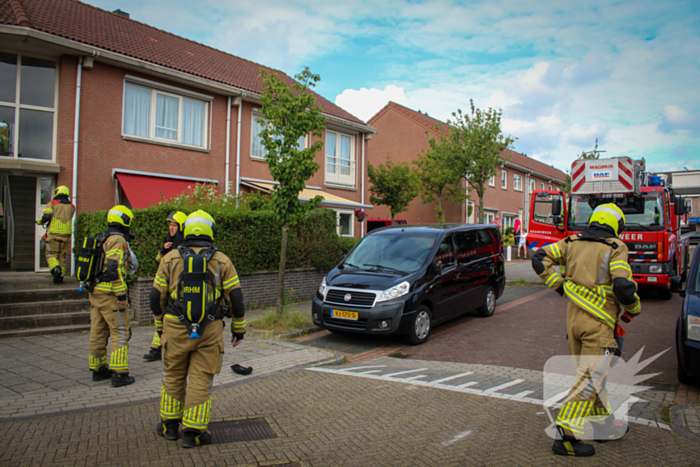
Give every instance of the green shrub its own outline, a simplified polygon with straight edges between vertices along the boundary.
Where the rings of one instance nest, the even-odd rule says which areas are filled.
[[[348,253],[359,241],[358,239],[351,237],[339,237],[339,241],[341,245],[342,251],[342,255],[344,255]]]
[[[217,222],[217,237],[214,244],[231,259],[239,274],[249,274],[259,271],[276,271],[279,266],[281,242],[281,226],[276,220],[273,212],[259,209],[264,204],[263,200],[255,199],[252,206],[248,205],[236,208],[236,203],[229,200],[206,202],[200,206],[183,202],[176,204],[164,203],[141,210],[135,209],[132,231],[137,237],[131,246],[139,261],[138,277],[151,277],[155,275],[158,265],[155,259],[168,231],[167,215],[174,210],[181,210],[187,214],[197,209],[203,209],[211,214]],[[290,228],[287,258],[287,270],[306,269],[328,270],[335,266],[350,248],[348,239],[340,238],[336,233],[335,213],[328,209],[315,209],[310,212],[298,223]],[[79,214],[75,224],[76,250],[85,235],[95,235],[107,229],[106,210]]]

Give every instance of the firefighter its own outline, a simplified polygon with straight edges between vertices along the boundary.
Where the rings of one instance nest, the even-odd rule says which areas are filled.
[[[177,440],[180,421],[184,428],[182,446],[186,448],[211,444],[211,436],[207,429],[210,417],[212,388],[215,375],[220,372],[224,350],[224,300],[232,314],[232,342],[234,348],[243,340],[246,328],[244,303],[239,279],[233,264],[223,253],[215,249],[213,241],[216,233],[215,220],[207,213],[200,210],[189,215],[184,224],[185,241],[179,248],[168,253],[161,261],[150,295],[150,307],[155,316],[163,319],[162,343],[163,347],[163,384],[161,388],[160,423],[156,426],[157,433],[169,440]],[[200,293],[200,287],[204,291],[200,301],[193,306],[191,297]],[[194,275],[194,265],[199,265],[202,269]],[[200,286],[206,281],[202,287],[191,285],[195,278]]]
[[[179,211],[173,211],[166,219],[169,225],[169,233],[163,238],[163,246],[156,257],[156,261],[160,262],[163,257],[172,250],[177,248],[184,240],[183,228],[183,224],[187,216],[183,213]],[[155,330],[149,352],[143,356],[143,359],[150,362],[162,359],[161,349],[162,350],[160,337],[162,333],[162,320],[155,316]]]
[[[620,438],[629,430],[628,426],[616,420],[607,399],[605,379],[612,358],[619,349],[615,337],[619,318],[627,323],[641,312],[641,305],[628,261],[628,248],[618,237],[624,226],[625,216],[616,204],[604,204],[596,207],[589,220],[589,227],[580,233],[539,249],[532,259],[533,269],[548,286],[569,299],[567,317],[567,335],[570,355],[577,369],[575,382],[559,412],[556,422],[557,435],[552,448],[557,455],[592,456],[596,452],[592,445],[583,443],[582,438],[603,441]],[[560,266],[561,274],[554,269],[555,264]]]
[[[72,221],[75,210],[75,206],[69,201],[69,189],[65,186],[61,186],[55,189],[55,196],[46,206],[43,211],[42,217],[37,220],[37,224],[42,225],[48,224],[46,242],[46,256],[50,270],[53,276],[53,283],[63,283],[63,275],[66,269],[66,254],[70,251],[72,230]]]
[[[131,253],[127,240],[130,236],[130,228],[133,218],[133,212],[125,206],[119,205],[110,209],[107,216],[108,224],[107,237],[102,246],[104,253],[103,267],[97,283],[89,295],[91,307],[90,312],[91,324],[89,342],[89,364],[93,374],[93,381],[99,381],[110,378],[113,388],[133,384],[135,380],[128,372],[128,345],[131,335],[127,296],[126,272],[129,268]],[[106,346],[110,338],[110,357],[108,366]]]

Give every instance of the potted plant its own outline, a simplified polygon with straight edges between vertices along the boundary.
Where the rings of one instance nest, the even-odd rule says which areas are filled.
[[[355,215],[358,222],[363,222],[365,219],[367,215],[367,214],[364,210],[360,209],[359,210],[355,210]]]

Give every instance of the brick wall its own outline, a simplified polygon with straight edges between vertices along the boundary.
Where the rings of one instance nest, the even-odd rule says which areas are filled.
[[[275,305],[276,297],[278,278],[278,272],[262,272],[240,277],[244,300],[246,308]],[[327,272],[315,270],[292,270],[285,273],[285,290],[292,301],[310,300],[316,292]],[[153,282],[153,278],[140,278],[130,284],[129,294],[134,325],[150,325],[153,321],[153,316],[150,310],[149,295]]]

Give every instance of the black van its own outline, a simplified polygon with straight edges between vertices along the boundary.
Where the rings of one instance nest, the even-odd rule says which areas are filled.
[[[406,334],[411,344],[422,344],[428,339],[432,326],[473,310],[480,316],[487,317],[495,313],[496,299],[502,295],[505,285],[505,270],[501,234],[495,225],[431,224],[394,226],[375,230],[363,238],[337,266],[324,279],[312,303],[312,317],[315,324],[328,330],[375,334]]]

